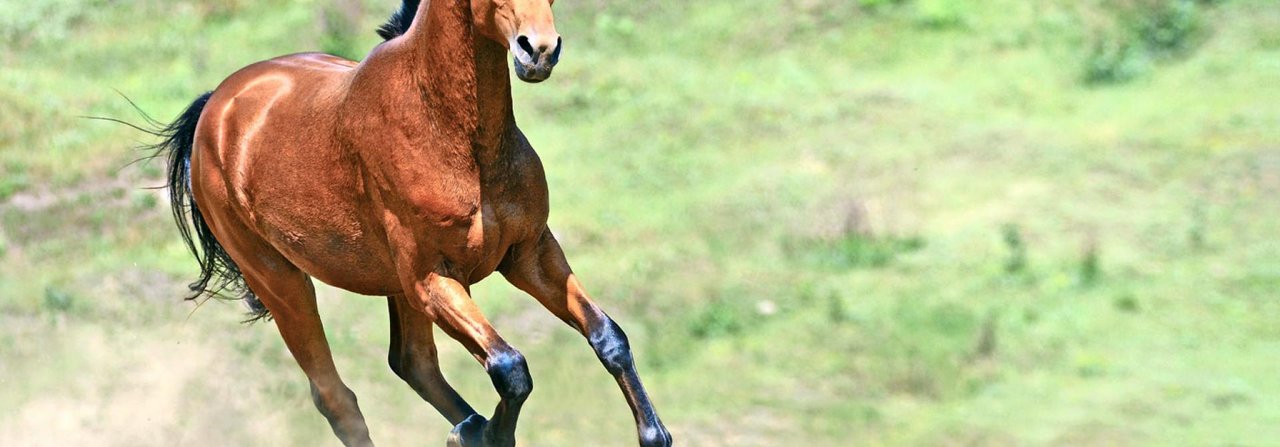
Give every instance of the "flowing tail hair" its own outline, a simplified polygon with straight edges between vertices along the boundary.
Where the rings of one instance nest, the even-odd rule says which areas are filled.
[[[172,214],[182,239],[200,266],[200,277],[188,286],[192,293],[185,299],[195,300],[203,296],[231,299],[243,299],[249,309],[249,316],[246,323],[270,318],[270,314],[248,287],[238,267],[212,233],[192,196],[190,163],[198,120],[213,92],[207,92],[199,97],[170,124],[159,123],[142,113],[152,129],[140,129],[162,140],[158,143],[143,148],[153,151],[151,157],[167,159],[167,183]]]

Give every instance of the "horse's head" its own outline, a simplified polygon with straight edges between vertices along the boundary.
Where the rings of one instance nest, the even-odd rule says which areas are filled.
[[[559,59],[561,51],[561,38],[556,29],[551,6],[555,0],[472,0],[472,8],[478,32],[504,46],[512,53],[515,72],[521,80],[532,83],[540,82],[548,78]]]
[[[559,59],[561,48],[561,39],[555,27],[551,6],[555,0],[471,0],[471,7],[477,32],[501,45],[512,53],[515,70],[520,79],[532,83],[540,82],[548,78]],[[400,9],[392,15],[388,22],[378,29],[378,34],[386,40],[390,40],[407,32],[419,9],[422,0],[403,0]]]

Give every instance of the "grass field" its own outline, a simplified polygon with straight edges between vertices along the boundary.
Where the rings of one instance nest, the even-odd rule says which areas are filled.
[[[560,0],[555,7],[567,49],[548,83],[515,85],[516,116],[546,164],[552,196],[551,223],[582,280],[631,335],[642,374],[677,443],[686,446],[1021,445],[1280,445],[1280,4],[1269,0],[710,0],[695,2]],[[326,1],[0,0],[0,399],[0,445],[337,445],[271,323],[244,326],[239,303],[181,301],[196,268],[177,236],[163,195],[160,163],[131,165],[147,135],[80,115],[139,119],[117,90],[163,121],[239,67],[274,55],[325,48],[358,57],[378,42],[372,31],[395,6],[394,0],[364,1],[355,38],[325,33],[320,11]],[[523,446],[634,445],[634,427],[622,397],[581,337],[497,277],[479,285],[473,294],[502,334],[527,356],[536,384],[517,433]],[[359,397],[376,443],[442,445],[449,425],[391,373],[386,363],[386,302],[321,287],[319,299],[340,371]],[[481,368],[455,343],[441,342],[445,374],[477,408],[490,408],[497,398]]]

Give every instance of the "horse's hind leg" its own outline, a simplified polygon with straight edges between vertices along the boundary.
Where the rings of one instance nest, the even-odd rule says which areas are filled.
[[[424,399],[434,407],[453,425],[458,425],[477,412],[447,383],[439,368],[436,346],[433,339],[433,323],[425,314],[412,308],[403,295],[388,297],[391,331],[391,344],[388,356],[390,368]]]
[[[372,446],[368,430],[354,394],[343,382],[336,370],[318,311],[314,287],[309,276],[290,262],[264,239],[239,219],[231,204],[230,189],[217,159],[218,147],[196,144],[190,163],[191,192],[194,204],[199,204],[199,214],[219,244],[234,261],[250,290],[271,315],[286,345],[309,380],[314,403],[330,424],[337,437],[347,446]],[[219,141],[216,137],[206,141]],[[216,136],[216,129],[209,136]]]
[[[246,269],[242,266],[248,285],[271,313],[282,338],[309,380],[313,400],[317,408],[328,420],[334,433],[346,446],[371,446],[372,442],[354,393],[344,384],[335,367],[318,311],[312,282],[309,277],[295,267],[286,263],[278,265],[267,275],[255,269]],[[278,262],[288,262],[281,257]]]
[[[270,312],[286,345],[309,380],[314,403],[330,424],[333,431],[345,446],[372,446],[368,430],[354,394],[343,382],[336,370],[318,311],[314,288],[310,278],[261,239],[237,222],[215,221],[214,229],[220,241],[236,262],[250,289]]]
[[[628,340],[620,327],[591,300],[572,272],[561,249],[548,229],[539,240],[518,247],[500,269],[509,282],[533,296],[548,310],[584,335],[602,363],[619,384],[636,421],[640,445],[644,447],[666,447],[672,445],[672,438],[660,419],[642,384],[635,367]]]
[[[367,446],[372,444],[364,418],[358,406],[356,396],[343,382],[336,369],[317,308],[313,286],[309,277],[295,268],[285,274],[275,274],[268,278],[253,278],[245,275],[250,287],[269,310],[285,343],[309,380],[313,400],[317,408],[328,420],[335,434],[346,446]]]

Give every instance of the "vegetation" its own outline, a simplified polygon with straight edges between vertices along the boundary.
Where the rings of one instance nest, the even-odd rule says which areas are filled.
[[[630,334],[648,386],[678,441],[689,446],[869,445],[1270,445],[1280,438],[1280,377],[1273,372],[1280,341],[1280,6],[1269,0],[988,0],[712,0],[697,2],[562,0],[555,7],[567,50],[548,83],[514,86],[518,119],[547,166],[553,201],[551,221],[579,275]],[[182,0],[0,2],[0,362],[0,444],[309,445],[336,443],[310,402],[307,386],[270,323],[243,327],[240,304],[212,301],[199,306],[179,300],[195,271],[163,206],[160,163],[132,163],[145,136],[123,126],[79,118],[82,114],[139,120],[119,91],[158,118],[168,118],[240,66],[275,55],[324,48],[361,54],[379,41],[373,31],[395,2]],[[495,277],[473,291],[500,331],[527,355],[537,384],[517,433],[525,446],[634,445],[632,419],[612,381],[578,335]],[[442,442],[449,426],[386,367],[387,323],[383,300],[321,288],[321,306],[340,369],[359,396],[376,441],[387,446]],[[440,336],[446,375],[480,409],[496,401],[487,378],[463,350]]]

